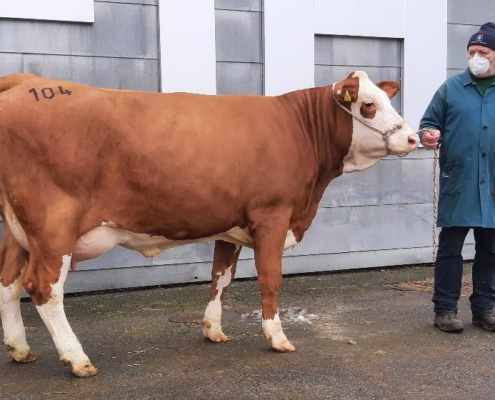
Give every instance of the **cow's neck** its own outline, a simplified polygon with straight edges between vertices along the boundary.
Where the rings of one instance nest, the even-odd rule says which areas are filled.
[[[305,135],[309,138],[313,145],[315,158],[319,166],[318,186],[320,186],[321,195],[331,180],[343,172],[343,160],[349,150],[352,139],[352,118],[338,111],[332,93],[332,86],[314,88],[295,91],[280,96],[281,100],[296,120]]]

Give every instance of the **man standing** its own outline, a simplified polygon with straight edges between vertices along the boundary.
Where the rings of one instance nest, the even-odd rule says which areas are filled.
[[[470,300],[473,324],[495,332],[495,23],[487,22],[469,40],[467,46],[468,70],[447,79],[435,93],[420,123],[421,141],[425,149],[436,149],[440,141],[440,183],[438,217],[438,226],[442,228],[439,235],[439,244],[435,268],[435,277],[433,301],[435,314],[434,325],[445,332],[462,332],[464,323],[457,317],[457,302],[461,294],[463,266],[462,250],[465,238],[471,228],[474,232],[476,252],[472,270],[473,290]]]

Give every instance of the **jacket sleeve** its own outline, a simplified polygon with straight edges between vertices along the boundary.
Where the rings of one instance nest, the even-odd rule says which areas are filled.
[[[444,83],[437,91],[430,102],[420,122],[420,129],[431,128],[439,130],[442,133],[444,129],[445,122],[446,108],[446,86]]]

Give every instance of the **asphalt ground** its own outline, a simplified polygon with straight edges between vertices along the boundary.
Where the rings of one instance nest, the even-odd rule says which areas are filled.
[[[0,399],[195,399],[335,399],[342,400],[371,399],[452,400],[495,399],[495,335],[471,324],[469,305],[470,266],[466,264],[466,289],[459,305],[459,314],[466,324],[462,334],[446,334],[433,327],[432,320],[431,286],[432,268],[427,265],[284,277],[279,305],[285,333],[298,350],[293,353],[278,354],[270,350],[269,342],[263,337],[259,315],[260,304],[257,282],[253,280],[235,281],[229,289],[224,304],[224,331],[232,340],[217,344],[203,340],[200,322],[208,298],[209,284],[199,284],[67,297],[65,301],[68,319],[88,355],[101,372],[92,378],[74,378],[70,369],[61,364],[51,338],[32,304],[26,300],[22,305],[28,340],[39,360],[29,364],[11,363],[6,350],[0,354]]]

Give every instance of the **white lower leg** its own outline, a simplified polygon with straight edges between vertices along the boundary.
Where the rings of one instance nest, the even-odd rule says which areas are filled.
[[[203,335],[212,341],[217,342],[227,341],[228,337],[223,332],[221,327],[222,311],[222,305],[221,296],[224,289],[230,285],[232,278],[232,265],[229,268],[225,270],[224,274],[219,276],[216,285],[217,293],[214,300],[209,302],[206,308],[203,321],[204,326],[203,331]]]
[[[283,331],[281,323],[278,312],[277,312],[272,319],[262,319],[262,325],[264,334],[267,339],[271,340],[271,345],[274,350],[282,352],[288,352],[295,351],[295,347],[289,342],[284,332]]]
[[[0,284],[0,311],[4,335],[3,343],[8,347],[10,355],[15,361],[22,362],[29,362],[33,361],[37,358],[30,352],[30,348],[26,340],[26,333],[21,314],[20,300],[22,289],[22,279],[23,273],[10,285],[6,287]]]
[[[54,342],[62,361],[71,364],[73,372],[78,376],[91,376],[97,374],[98,370],[92,365],[88,357],[84,352],[80,343],[71,328],[67,320],[63,306],[63,287],[70,265],[71,256],[63,256],[63,263],[59,280],[52,287],[52,295],[49,301],[45,304],[36,307],[47,328],[52,336]]]

